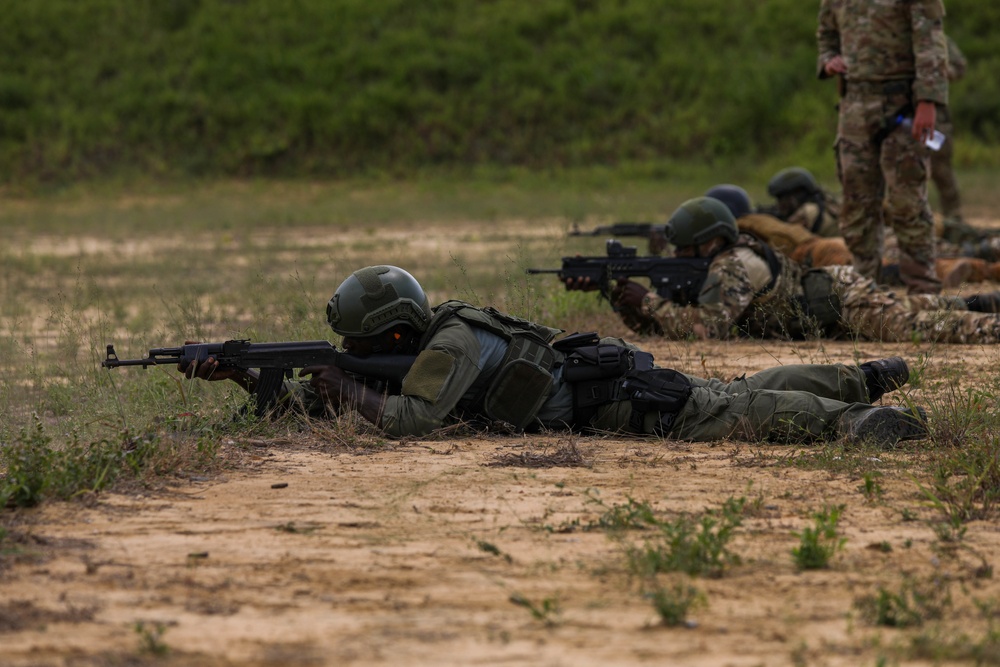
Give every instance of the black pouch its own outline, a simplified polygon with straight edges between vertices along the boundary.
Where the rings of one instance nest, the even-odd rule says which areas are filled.
[[[803,276],[801,282],[804,294],[804,306],[805,314],[815,320],[824,330],[828,330],[840,322],[841,316],[841,303],[833,285],[833,277],[821,269],[814,269],[806,272]]]
[[[653,357],[648,353],[612,344],[603,344],[579,347],[566,357],[564,364],[563,377],[567,382],[583,382],[593,380],[622,377],[632,368],[651,368]]]
[[[594,346],[598,344],[600,340],[600,336],[595,332],[575,332],[551,344],[554,349],[567,355],[574,350],[586,346]]]
[[[677,415],[684,408],[692,393],[691,383],[686,376],[672,369],[652,369],[648,370],[635,370],[628,373],[622,386],[622,393],[630,400],[633,409],[629,428],[634,432],[642,432],[645,415],[652,411],[659,414],[659,419],[654,431],[657,435],[663,436],[667,435]]]

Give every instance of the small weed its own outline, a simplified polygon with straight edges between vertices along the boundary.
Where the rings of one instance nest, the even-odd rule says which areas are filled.
[[[165,655],[170,649],[162,639],[168,626],[160,622],[148,623],[144,621],[137,621],[133,627],[134,631],[139,635],[140,641],[140,651],[159,656]]]
[[[314,532],[321,526],[315,525],[298,526],[292,521],[291,521],[275,526],[275,530],[282,532],[293,534],[309,534]]]
[[[855,600],[854,605],[868,623],[879,626],[901,628],[918,626],[929,620],[938,620],[944,618],[948,609],[952,606],[950,581],[941,577],[935,576],[924,581],[908,578],[903,581],[899,593],[894,593],[879,585],[876,594],[859,597]]]
[[[878,478],[883,477],[881,473],[868,471],[863,474],[863,482],[859,489],[863,494],[869,503],[873,503],[881,500],[883,495],[883,490]]]
[[[800,533],[792,534],[800,539],[800,545],[792,549],[792,554],[795,562],[799,569],[822,569],[829,566],[829,561],[837,551],[841,550],[846,542],[846,538],[839,537],[837,533],[837,524],[844,509],[842,505],[835,507],[826,507],[820,512],[814,513],[813,517],[815,522],[813,527],[807,527]]]
[[[534,619],[544,622],[546,625],[551,626],[556,624],[556,619],[560,612],[560,605],[558,599],[554,597],[546,597],[537,605],[524,596],[518,593],[514,593],[509,596],[509,601],[514,604],[528,609]]]
[[[692,627],[693,625],[688,619],[689,614],[696,609],[707,606],[706,596],[695,587],[683,581],[679,581],[671,586],[663,586],[655,583],[645,595],[650,601],[653,607],[659,616],[663,625],[670,627],[687,626]]]
[[[648,503],[637,501],[630,497],[626,496],[627,500],[625,504],[608,507],[604,513],[591,525],[590,529],[614,531],[641,530],[659,525],[659,521],[655,516],[652,509]],[[601,502],[594,496],[590,496],[596,502]]]
[[[735,530],[741,525],[744,499],[729,498],[717,514],[708,513],[697,521],[684,515],[675,521],[657,521],[658,536],[645,542],[642,547],[628,547],[627,554],[630,570],[637,575],[647,578],[661,572],[683,572],[693,576],[703,575],[713,577],[721,577],[727,566],[739,564],[742,559],[727,548]]]
[[[505,553],[493,544],[484,540],[480,540],[476,539],[476,544],[479,549],[484,552],[495,556],[503,558],[506,562],[511,563],[513,560],[511,556]]]

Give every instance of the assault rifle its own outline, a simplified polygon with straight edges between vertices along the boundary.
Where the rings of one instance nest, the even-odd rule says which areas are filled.
[[[567,282],[586,278],[591,285],[596,285],[603,297],[610,300],[611,281],[639,277],[647,277],[658,295],[680,305],[696,304],[702,286],[707,276],[710,259],[700,258],[638,257],[635,247],[624,247],[619,240],[607,240],[607,256],[575,256],[562,258],[562,269],[526,269],[527,274],[556,274],[569,291],[584,288]]]
[[[416,355],[393,355],[379,354],[362,357],[353,355],[337,350],[330,342],[323,340],[296,342],[252,343],[248,340],[231,340],[221,343],[192,343],[178,347],[150,349],[147,357],[140,359],[119,359],[112,345],[107,345],[106,358],[101,365],[108,369],[123,366],[140,366],[144,369],[151,365],[202,363],[212,356],[224,369],[260,370],[254,395],[256,402],[255,410],[258,416],[266,415],[276,403],[285,378],[291,378],[294,369],[315,365],[336,366],[347,372],[369,379],[401,382],[414,362]]]

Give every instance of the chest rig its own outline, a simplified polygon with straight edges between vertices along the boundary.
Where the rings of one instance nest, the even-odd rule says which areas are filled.
[[[508,343],[507,351],[496,373],[479,391],[469,408],[473,412],[483,414],[493,420],[506,422],[521,430],[528,426],[550,395],[553,383],[552,369],[563,361],[563,355],[550,344],[551,340],[562,331],[509,315],[491,307],[481,308],[453,299],[437,306],[432,319],[422,341],[429,341],[445,322],[456,316],[474,328],[481,329],[498,336]]]

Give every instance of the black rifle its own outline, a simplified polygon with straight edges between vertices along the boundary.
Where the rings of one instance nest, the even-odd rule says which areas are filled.
[[[607,245],[607,256],[575,256],[562,258],[562,269],[526,269],[527,274],[556,274],[568,290],[582,289],[574,284],[568,284],[566,280],[589,279],[590,284],[597,285],[601,295],[610,300],[611,281],[639,277],[648,277],[653,289],[662,297],[680,305],[697,305],[699,292],[707,276],[710,259],[698,258],[638,257],[635,247],[623,247],[618,240],[608,240]]]
[[[292,377],[292,370],[314,365],[323,366],[336,366],[345,371],[367,379],[401,382],[414,363],[415,355],[390,355],[382,354],[360,357],[337,350],[330,342],[323,340],[295,342],[263,343],[252,343],[248,340],[231,340],[221,343],[195,343],[176,347],[151,349],[147,358],[119,360],[113,345],[107,345],[107,355],[101,366],[107,368],[116,368],[120,366],[140,366],[144,369],[151,365],[201,363],[212,357],[219,363],[220,368],[259,369],[259,376],[254,394],[256,401],[255,411],[259,417],[267,414],[277,401],[284,379]]]
[[[597,236],[606,235],[614,237],[635,237],[648,238],[654,234],[664,235],[665,225],[657,225],[653,223],[643,222],[619,222],[611,225],[599,226],[587,231],[581,230],[576,224],[569,233],[570,236]]]

